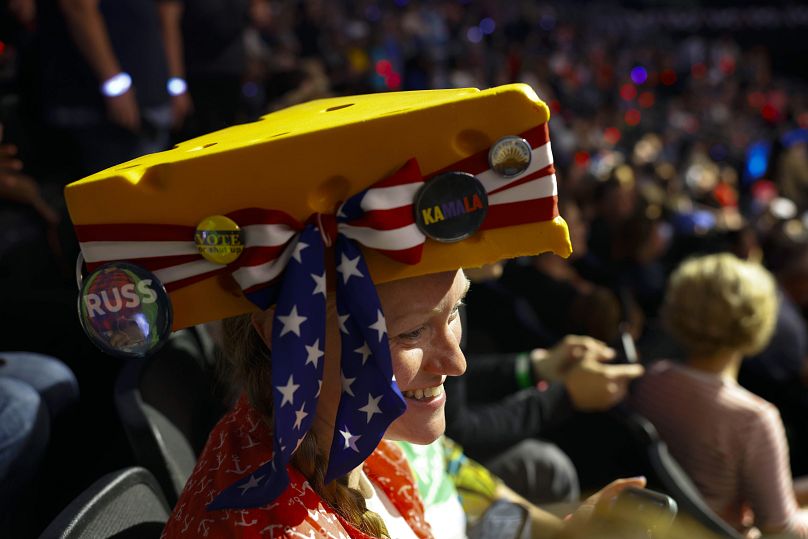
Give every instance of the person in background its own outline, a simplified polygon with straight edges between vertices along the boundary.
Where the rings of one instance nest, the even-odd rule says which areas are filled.
[[[777,294],[772,275],[758,264],[742,261],[730,254],[724,253],[686,260],[671,276],[662,312],[667,325],[687,354],[683,363],[666,360],[657,362],[638,383],[631,397],[631,405],[654,423],[673,455],[692,479],[710,507],[739,531],[750,534],[753,526],[765,533],[788,533],[798,537],[808,537],[808,511],[798,508],[808,502],[804,481],[796,488],[790,472],[787,441],[780,415],[774,406],[739,386],[737,382],[738,371],[743,358],[762,349],[770,339],[776,322]]]
[[[38,2],[36,13],[41,50],[40,69],[44,122],[52,128],[62,130],[72,151],[78,152],[76,169],[68,172],[77,176],[65,178],[65,182],[147,153],[164,150],[168,146],[170,128],[180,126],[191,108],[185,77],[180,26],[182,4],[175,0],[144,2],[132,0],[62,0]]]
[[[605,362],[615,357],[615,352],[600,341],[584,336],[568,336],[550,350],[535,349],[527,353],[469,355],[468,370],[464,376],[447,379],[444,384],[447,395],[446,415],[448,436],[462,445],[469,456],[479,461],[517,493],[534,504],[577,500],[580,494],[576,469],[566,454],[554,444],[544,440],[548,434],[563,427],[575,413],[608,410],[624,399],[630,381],[642,375],[643,367],[639,365],[611,365]]]

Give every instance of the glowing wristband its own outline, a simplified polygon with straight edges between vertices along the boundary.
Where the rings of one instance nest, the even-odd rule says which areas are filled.
[[[184,94],[187,90],[187,83],[183,78],[179,77],[172,77],[168,79],[166,86],[168,93],[172,96],[178,96]]]
[[[129,74],[124,72],[120,72],[102,83],[100,89],[102,94],[107,97],[116,97],[124,94],[132,87],[132,80]]]
[[[522,389],[530,387],[533,385],[533,378],[531,374],[531,363],[529,353],[524,353],[517,356],[515,366],[515,376],[518,387]]]

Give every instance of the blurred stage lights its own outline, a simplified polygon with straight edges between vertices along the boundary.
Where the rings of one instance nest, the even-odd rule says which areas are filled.
[[[641,66],[636,66],[631,70],[630,75],[631,79],[635,84],[640,85],[644,84],[648,78],[648,74],[646,69]]]
[[[477,44],[481,42],[484,35],[482,30],[477,26],[472,26],[467,31],[466,36],[469,42]]]
[[[641,120],[641,114],[639,110],[634,108],[630,108],[632,109],[627,110],[624,116],[624,120],[627,125],[631,126],[635,126],[639,124]]]
[[[637,94],[637,90],[635,86],[631,83],[626,83],[621,86],[620,91],[620,95],[623,100],[628,101],[632,101],[636,98]]]

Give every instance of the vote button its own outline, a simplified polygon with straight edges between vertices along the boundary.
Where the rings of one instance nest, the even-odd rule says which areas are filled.
[[[208,217],[201,221],[197,227],[194,238],[198,251],[205,259],[211,262],[224,265],[233,262],[240,256],[244,249],[243,232],[235,221],[225,216],[216,215]]]

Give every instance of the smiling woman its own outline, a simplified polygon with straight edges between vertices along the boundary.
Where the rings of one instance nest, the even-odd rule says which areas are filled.
[[[174,329],[225,317],[225,357],[243,398],[214,428],[164,532],[166,538],[206,533],[218,537],[240,536],[433,537],[409,467],[393,439],[425,445],[436,440],[445,429],[443,381],[465,371],[458,311],[469,285],[461,268],[549,250],[566,257],[571,252],[566,225],[558,215],[555,178],[547,126],[548,110],[527,85],[512,85],[484,91],[469,89],[353,96],[350,107],[341,109],[342,99],[316,101],[265,116],[263,120],[189,141],[168,152],[142,157],[122,178],[114,168],[67,187],[67,198],[89,271],[119,274],[121,263],[142,267],[173,314]],[[500,152],[490,151],[501,139],[524,147],[524,160],[503,172]],[[117,352],[103,331],[90,335],[110,352]],[[296,133],[288,138],[266,137],[280,129]],[[208,153],[187,151],[216,142]],[[226,249],[212,256],[211,243]],[[201,227],[212,220],[226,225]],[[230,241],[207,239],[220,234]]]
[[[459,376],[465,371],[466,363],[460,347],[462,329],[458,309],[470,285],[462,271],[430,275],[383,284],[378,287],[380,298],[387,314],[393,369],[397,383],[406,401],[406,411],[389,426],[385,434],[386,439],[407,441],[419,444],[430,444],[445,431],[444,405],[446,398],[442,385],[447,376]]]

